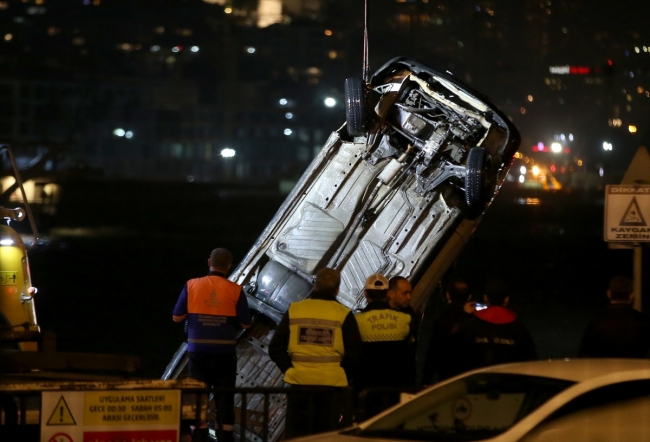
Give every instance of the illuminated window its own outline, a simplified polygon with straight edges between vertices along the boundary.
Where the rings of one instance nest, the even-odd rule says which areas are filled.
[[[262,28],[267,27],[273,24],[281,22],[283,18],[282,13],[282,0],[259,0],[257,12],[257,27]]]

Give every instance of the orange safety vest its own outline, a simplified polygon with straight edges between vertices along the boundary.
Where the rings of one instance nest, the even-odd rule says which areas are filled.
[[[199,323],[209,325],[210,321],[215,321],[217,316],[226,317],[237,317],[237,312],[236,307],[241,290],[241,286],[228,280],[226,278],[214,275],[211,275],[194,279],[187,281],[187,289],[188,295],[187,302],[188,314],[199,315]],[[201,336],[194,336],[191,329],[188,343],[202,344],[235,345],[236,339],[207,339]]]

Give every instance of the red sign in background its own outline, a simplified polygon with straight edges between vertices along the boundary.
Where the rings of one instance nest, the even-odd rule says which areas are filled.
[[[178,439],[177,430],[154,430],[150,431],[112,431],[90,432],[84,432],[83,442],[176,442]]]

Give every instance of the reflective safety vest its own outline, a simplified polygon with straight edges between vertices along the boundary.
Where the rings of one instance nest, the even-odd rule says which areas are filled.
[[[387,308],[385,309],[375,309],[362,312],[355,315],[363,342],[375,342],[398,341],[406,340],[409,335],[411,318],[412,317],[408,314]]]
[[[289,320],[290,338],[288,348],[292,363],[292,367],[285,372],[285,382],[297,385],[348,386],[346,373],[340,365],[344,354],[344,346],[342,332],[342,325],[350,310],[335,301],[315,299],[308,299],[303,301],[292,303],[289,308]]]
[[[190,322],[188,342],[192,348],[196,346],[236,346],[236,328],[226,320],[230,317],[234,318],[238,315],[236,307],[242,287],[223,277],[212,275],[203,277],[187,281],[187,289],[188,295],[187,306]]]

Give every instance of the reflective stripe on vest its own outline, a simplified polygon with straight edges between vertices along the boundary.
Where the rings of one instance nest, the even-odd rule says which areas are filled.
[[[289,308],[289,319],[290,337],[288,349],[292,362],[292,366],[285,374],[285,381],[290,384],[303,385],[348,386],[347,378],[339,363],[343,360],[344,349],[342,331],[342,325],[350,310],[335,301],[309,299],[303,301],[292,303]]]
[[[410,328],[411,316],[405,313],[389,309],[377,309],[359,313],[355,315],[359,328],[363,342],[373,342],[400,341],[405,339],[409,336]]]
[[[201,344],[206,344],[227,345],[234,345],[238,342],[235,340],[224,340],[208,339],[204,339],[188,338],[188,342],[192,343]]]
[[[188,294],[188,313],[195,314],[201,314],[217,316],[228,316],[233,317],[237,316],[236,306],[238,301],[241,290],[241,286],[223,277],[212,275],[190,280],[187,282]]]

